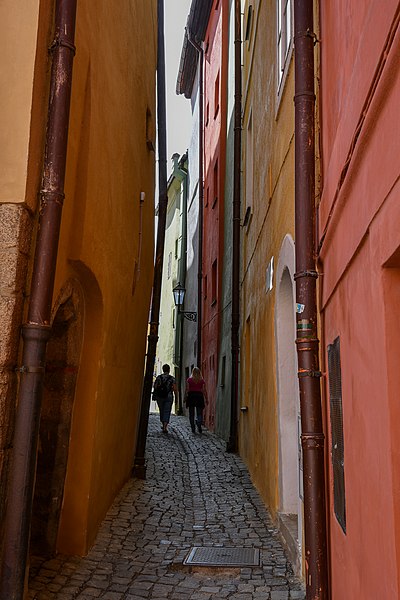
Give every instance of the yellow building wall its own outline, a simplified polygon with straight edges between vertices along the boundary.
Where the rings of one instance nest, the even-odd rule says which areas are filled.
[[[253,481],[274,517],[279,505],[279,481],[277,391],[276,380],[275,324],[276,280],[274,275],[272,291],[266,293],[266,270],[272,256],[276,268],[282,243],[287,233],[294,239],[294,113],[293,106],[294,86],[293,57],[290,63],[281,97],[277,97],[277,44],[275,3],[252,1],[254,16],[249,39],[244,42],[243,101],[243,158],[245,166],[249,151],[246,147],[248,121],[252,113],[253,161],[252,194],[246,200],[246,192],[249,188],[245,178],[252,176],[244,168],[242,209],[244,218],[247,203],[251,205],[251,216],[247,225],[243,226],[242,255],[242,279],[241,302],[242,309],[241,370],[241,404],[249,408],[239,416],[239,441],[240,453],[248,467]]]
[[[155,142],[156,0],[135,3],[126,0],[115,5],[107,0],[78,3],[76,34],[76,56],[74,64],[65,194],[53,303],[71,279],[83,290],[85,308],[83,342],[73,410],[68,464],[58,539],[58,551],[84,555],[93,542],[99,525],[116,494],[130,476],[136,444],[136,431],[139,417],[153,265],[154,179],[155,156],[146,141]],[[146,193],[141,209],[141,192]]]

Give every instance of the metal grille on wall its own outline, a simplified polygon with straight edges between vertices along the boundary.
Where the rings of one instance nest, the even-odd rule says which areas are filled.
[[[330,415],[331,425],[332,447],[333,480],[334,496],[334,509],[336,517],[344,532],[346,533],[346,513],[345,490],[344,465],[344,446],[343,423],[342,400],[341,372],[340,355],[340,340],[338,336],[333,343],[328,346],[329,391],[330,395]]]

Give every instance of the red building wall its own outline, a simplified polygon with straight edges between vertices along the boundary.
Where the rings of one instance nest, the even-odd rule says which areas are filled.
[[[400,317],[400,123],[399,6],[397,0],[375,0],[365,3],[354,0],[337,0],[321,3],[321,104],[323,188],[319,211],[322,330],[322,347],[325,354],[324,371],[328,370],[326,347],[340,336],[346,514],[346,533],[340,526],[334,512],[333,489],[333,468],[329,463],[329,534],[332,600],[355,600],[361,598],[388,600],[399,598],[400,522],[400,452],[397,440],[400,423]],[[328,380],[326,375],[324,388],[327,416],[327,443],[329,462],[331,457],[331,421]]]
[[[204,47],[205,51],[204,60],[204,209],[203,232],[203,256],[202,271],[203,275],[202,340],[202,370],[207,384],[209,404],[205,412],[206,423],[209,428],[214,429],[217,380],[221,301],[220,303],[223,237],[224,187],[226,136],[227,41],[228,37],[228,0],[214,0],[205,37]]]

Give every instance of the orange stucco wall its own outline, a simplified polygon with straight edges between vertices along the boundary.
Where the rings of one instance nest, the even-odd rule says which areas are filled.
[[[399,563],[399,455],[397,445],[399,371],[397,366],[400,334],[398,321],[400,221],[399,155],[400,145],[398,110],[400,94],[400,73],[398,59],[400,33],[394,17],[399,4],[393,0],[385,2],[385,11],[377,0],[365,5],[340,0],[337,4],[321,4],[321,50],[323,162],[323,190],[320,208],[320,235],[323,239],[321,253],[323,277],[322,290],[323,337],[322,351],[340,335],[344,442],[344,463],[346,502],[346,535],[340,527],[333,510],[332,473],[330,469],[330,544],[332,600],[367,597],[387,600],[399,597],[398,567]],[[392,28],[394,44],[384,52],[385,41]],[[329,422],[329,398],[326,378],[325,394]],[[328,446],[332,442],[328,426]]]
[[[84,329],[78,378],[74,398],[67,470],[57,548],[65,553],[84,554],[93,542],[99,525],[115,495],[130,475],[136,441],[153,266],[154,176],[155,157],[146,142],[155,143],[155,88],[157,11],[155,0],[138,3],[123,1],[116,6],[105,0],[92,3],[78,2],[70,126],[64,202],[53,303],[54,307],[71,281],[81,290],[84,301]],[[43,158],[50,70],[48,47],[52,40],[54,3],[50,0],[28,0],[22,4],[6,0],[0,7],[3,46],[0,127],[2,166],[0,185],[2,271],[0,297],[0,312],[3,328],[0,344],[0,361],[13,375],[1,378],[1,466],[5,465],[11,443],[16,389],[15,378],[23,299],[27,298],[29,285],[25,280],[34,253],[29,251],[31,232],[30,221],[35,221]],[[140,193],[146,194],[140,209]],[[7,478],[3,467],[1,483]]]
[[[54,300],[71,277],[83,290],[85,309],[83,344],[72,418],[69,457],[57,549],[63,552],[84,554],[92,543],[99,525],[115,495],[130,475],[136,441],[152,275],[154,199],[154,153],[146,146],[146,137],[154,141],[156,41],[156,1],[136,4],[121,2],[117,7],[104,0],[93,6],[89,3],[78,3],[76,39],[77,52],[74,64],[69,141],[65,195],[54,295]],[[139,244],[141,192],[145,192],[142,214],[141,249]]]

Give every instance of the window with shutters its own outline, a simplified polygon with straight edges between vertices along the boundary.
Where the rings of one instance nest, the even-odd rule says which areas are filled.
[[[277,42],[278,50],[277,54],[278,60],[278,87],[280,86],[284,78],[286,65],[290,57],[290,52],[292,41],[292,0],[277,0]]]
[[[330,398],[330,411],[331,429],[332,447],[331,451],[332,455],[333,475],[334,507],[335,515],[345,534],[346,532],[346,512],[345,489],[344,464],[344,445],[343,422],[342,399],[341,373],[340,354],[340,340],[338,336],[332,344],[328,345],[329,394]]]

